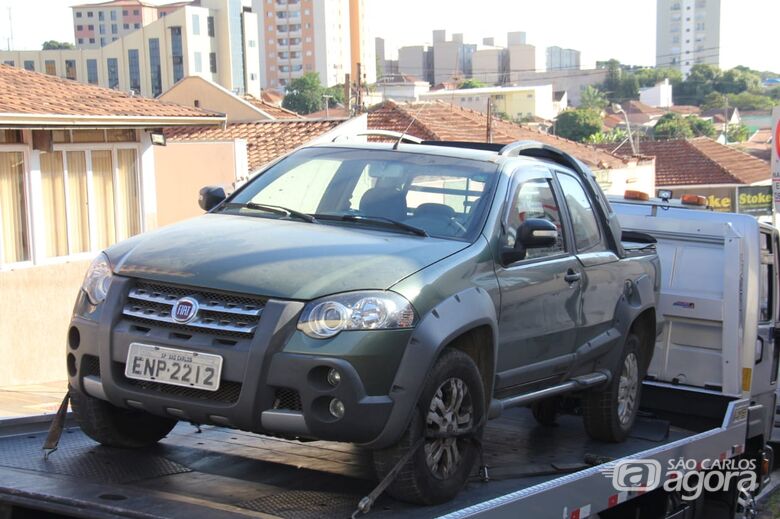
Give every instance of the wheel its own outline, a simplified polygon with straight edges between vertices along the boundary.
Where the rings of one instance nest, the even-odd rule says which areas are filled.
[[[610,384],[605,387],[590,391],[583,400],[584,423],[587,432],[591,438],[609,442],[623,442],[628,435],[634,423],[638,411],[641,388],[641,381],[644,375],[641,371],[638,357],[640,338],[631,332],[626,339],[620,360],[618,373],[614,373]]]
[[[442,503],[451,500],[465,485],[478,454],[477,445],[473,438],[480,438],[484,427],[482,423],[485,414],[484,391],[481,377],[478,369],[470,357],[457,349],[447,349],[436,362],[429,374],[407,430],[396,445],[385,449],[373,451],[372,456],[377,477],[381,480],[422,436],[474,432],[468,436],[427,438],[402,469],[387,491],[394,498],[411,503],[429,505]]]
[[[533,403],[531,406],[532,412],[534,417],[539,424],[545,426],[551,426],[555,425],[558,412],[558,398],[548,398]]]
[[[150,446],[156,443],[170,432],[176,424],[177,420],[159,417],[140,411],[119,408],[105,401],[91,397],[78,391],[69,388],[72,410],[77,422],[84,433],[97,442],[107,446],[126,448],[141,448]]]

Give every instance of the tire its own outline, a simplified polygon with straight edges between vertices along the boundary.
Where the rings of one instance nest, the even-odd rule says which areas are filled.
[[[459,392],[465,395],[455,410],[463,419],[469,413],[469,422],[455,423],[449,421],[449,425],[465,430],[482,423],[485,415],[485,406],[483,382],[478,369],[470,357],[459,350],[451,348],[443,352],[428,375],[420,398],[414,410],[409,426],[397,444],[391,447],[371,452],[377,477],[382,480],[425,432],[442,430],[429,417],[441,420],[434,404],[436,399],[448,406],[450,396]],[[465,485],[478,455],[477,443],[471,438],[428,439],[415,453],[386,491],[395,499],[416,504],[431,505],[446,502],[454,498]],[[439,463],[432,462],[433,467],[426,461],[428,454],[439,452]],[[483,423],[473,435],[480,439],[484,428]],[[453,453],[457,453],[460,459],[452,463]]]
[[[100,399],[94,398],[69,387],[73,413],[82,431],[93,440],[105,446],[124,448],[144,448],[155,444],[169,433],[176,424],[178,420],[154,416],[145,412],[120,408]]]
[[[532,413],[537,422],[541,425],[549,427],[555,425],[558,412],[558,398],[548,398],[533,403],[531,406]]]
[[[616,443],[624,441],[628,435],[636,419],[641,393],[641,382],[644,376],[639,359],[640,339],[636,334],[630,333],[626,339],[620,359],[617,370],[608,386],[590,391],[583,400],[583,409],[585,429],[591,438],[602,441]]]

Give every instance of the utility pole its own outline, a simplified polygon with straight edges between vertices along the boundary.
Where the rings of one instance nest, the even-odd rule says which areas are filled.
[[[362,99],[362,64],[358,61],[356,65],[357,77],[357,93],[356,112],[361,113],[363,108]]]
[[[326,120],[329,120],[329,105],[330,99],[331,99],[335,96],[326,94],[321,96],[325,99],[325,102]]]
[[[351,80],[350,73],[345,73],[344,90],[344,94],[345,106],[347,113],[351,116],[352,112],[351,111],[351,105],[352,107],[351,98],[352,93],[351,84]]]
[[[493,119],[493,111],[492,100],[489,96],[487,103],[487,113],[486,136],[486,143],[493,143],[492,127]]]

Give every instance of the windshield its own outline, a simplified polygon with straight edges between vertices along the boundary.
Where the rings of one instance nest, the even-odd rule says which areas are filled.
[[[487,162],[396,151],[334,148],[307,148],[294,153],[259,175],[229,200],[225,210],[250,214],[253,205],[273,206],[314,216],[323,223],[345,225],[375,226],[395,232],[404,232],[404,226],[390,226],[395,221],[423,231],[430,236],[471,241],[478,234],[496,176],[497,165]],[[279,217],[270,212],[252,214],[267,217]]]

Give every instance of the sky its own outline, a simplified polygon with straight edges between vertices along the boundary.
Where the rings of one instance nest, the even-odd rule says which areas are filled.
[[[464,33],[465,42],[480,43],[483,37],[496,37],[496,44],[504,44],[507,31],[526,31],[528,43],[540,46],[556,45],[582,50],[584,64],[614,58],[628,64],[653,66],[655,57],[655,0],[366,0],[368,6],[367,19],[374,34],[387,40],[389,58],[393,58],[398,46],[431,43],[433,29],[446,29],[449,33]],[[771,34],[779,34],[780,0],[721,0],[721,68],[730,68],[739,64],[758,69],[780,72],[780,52],[775,51],[780,46],[772,43]],[[72,18],[69,6],[75,3],[89,3],[89,0],[0,0],[0,47],[7,48],[12,35],[14,49],[39,49],[43,41],[50,39],[73,42]],[[13,31],[9,30],[9,8]]]

